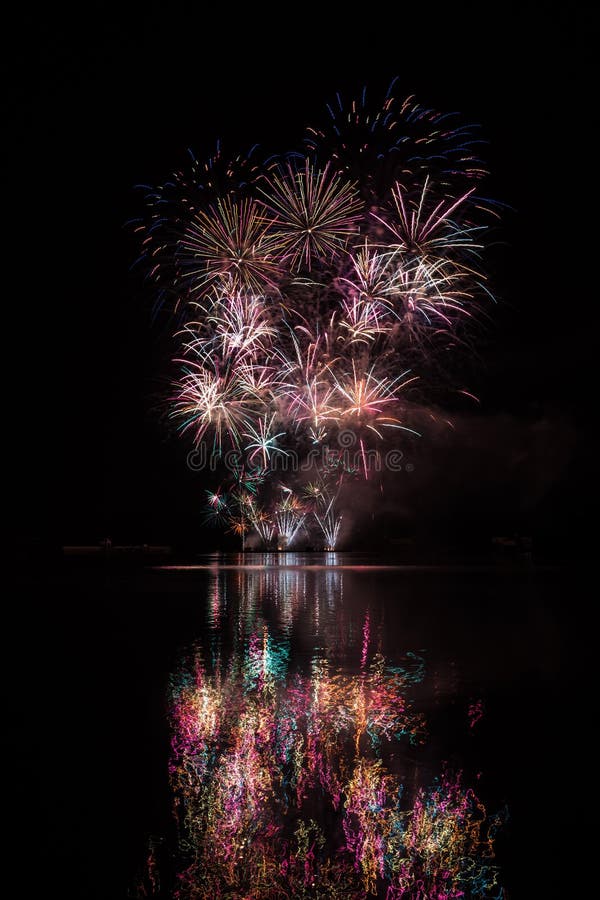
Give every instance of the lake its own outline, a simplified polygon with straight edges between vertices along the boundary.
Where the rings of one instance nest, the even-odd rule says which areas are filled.
[[[278,553],[206,557],[189,566],[78,568],[59,575],[45,600],[22,609],[11,630],[12,713],[8,717],[14,791],[34,798],[20,806],[21,826],[47,879],[78,898],[156,897],[197,898],[339,897],[426,898],[554,896],[559,838],[551,824],[558,803],[553,793],[562,739],[555,712],[563,700],[561,666],[564,649],[564,580],[559,570],[537,570],[526,562],[504,567],[405,567],[355,555]]]

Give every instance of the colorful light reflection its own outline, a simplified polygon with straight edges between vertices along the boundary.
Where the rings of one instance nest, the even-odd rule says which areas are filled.
[[[409,653],[392,664],[384,655],[368,609],[361,623],[338,617],[346,625],[308,654],[299,653],[293,622],[312,605],[312,633],[318,633],[332,604],[343,613],[342,573],[322,583],[322,593],[313,598],[307,590],[306,573],[285,572],[275,601],[279,621],[268,621],[260,602],[272,573],[241,575],[241,604],[234,617],[228,613],[225,573],[215,577],[208,609],[213,638],[208,648],[195,646],[184,659],[171,681],[170,716],[172,731],[170,775],[179,834],[179,867],[174,897],[183,900],[199,898],[369,898],[432,900],[505,897],[494,860],[494,839],[503,817],[491,816],[460,773],[441,766],[439,775],[426,787],[407,777],[411,758],[427,740],[425,716],[419,709],[414,689],[425,679],[425,662],[421,654]],[[225,651],[219,638],[233,624],[233,646]]]

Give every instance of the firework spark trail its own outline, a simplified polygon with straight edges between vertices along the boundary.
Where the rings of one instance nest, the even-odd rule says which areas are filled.
[[[428,403],[428,388],[436,397],[457,395],[447,361],[469,345],[490,297],[482,262],[494,205],[478,193],[485,172],[478,158],[479,141],[472,126],[462,126],[456,114],[444,114],[421,105],[412,97],[399,99],[392,85],[379,108],[370,105],[366,90],[347,104],[340,95],[330,107],[327,124],[309,130],[305,154],[288,154],[262,162],[257,152],[229,159],[218,149],[205,165],[193,158],[190,171],[180,171],[158,188],[146,188],[149,220],[135,222],[149,279],[158,286],[161,304],[171,300],[178,316],[181,372],[172,395],[170,418],[196,445],[210,439],[216,457],[236,448],[244,478],[226,471],[221,491],[233,500],[209,511],[210,517],[243,536],[252,528],[266,545],[274,540],[268,521],[288,544],[297,536],[289,516],[279,514],[272,496],[277,464],[289,456],[297,472],[314,447],[326,447],[345,430],[352,429],[360,461],[345,468],[347,479],[370,478],[370,460],[385,447],[421,434],[413,426],[413,407]],[[318,508],[312,518],[330,547],[339,537],[340,512]],[[248,478],[257,497],[256,513],[250,518],[234,498]],[[315,466],[317,480],[328,476],[335,464],[331,453],[328,461]],[[296,476],[287,487],[303,489]]]
[[[305,489],[305,495],[313,505],[313,515],[323,535],[326,551],[332,551],[336,549],[342,522],[342,514],[338,514],[335,509],[335,504],[338,498],[341,487],[341,481],[335,492],[331,494],[328,486],[323,479],[320,483],[309,483]]]
[[[277,530],[281,541],[281,548],[286,549],[291,546],[295,538],[303,526],[305,515],[299,513],[295,510],[290,508],[282,507],[276,513],[275,517],[277,526]]]
[[[325,545],[325,549],[329,551],[335,550],[338,541],[342,520],[342,514],[336,517],[334,513],[329,510],[322,516],[315,512],[315,518],[323,534]]]

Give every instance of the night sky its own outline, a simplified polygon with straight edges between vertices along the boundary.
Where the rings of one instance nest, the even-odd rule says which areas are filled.
[[[356,521],[354,549],[392,546],[383,539],[415,535],[426,544],[455,539],[489,548],[491,535],[532,534],[541,561],[579,556],[588,550],[594,464],[591,436],[597,407],[595,371],[597,252],[587,249],[598,229],[586,219],[596,178],[591,59],[597,53],[590,13],[573,2],[552,15],[542,4],[409,4],[367,4],[359,15],[336,3],[327,20],[323,4],[282,5],[267,15],[262,6],[168,2],[25,5],[3,17],[3,246],[4,352],[8,362],[3,440],[9,451],[4,484],[15,510],[4,515],[20,547],[16,566],[28,575],[31,560],[42,560],[42,578],[64,544],[96,544],[109,534],[115,544],[170,543],[186,561],[222,539],[200,529],[204,482],[186,468],[187,442],[170,437],[159,413],[170,375],[173,348],[166,320],[151,321],[154,296],[133,264],[140,250],[125,222],[143,213],[142,194],[134,185],[159,183],[188,160],[188,146],[201,158],[212,154],[218,139],[231,155],[259,144],[276,151],[294,147],[337,90],[350,97],[366,84],[374,101],[397,75],[399,91],[441,111],[460,110],[463,121],[480,124],[491,175],[484,186],[508,208],[487,268],[499,302],[493,322],[478,344],[482,359],[469,382],[483,403],[451,411],[457,426],[453,439],[432,433],[422,443],[412,476],[378,506],[376,520]],[[153,784],[168,752],[163,694],[174,652],[197,628],[200,594],[186,604],[114,599],[97,605],[86,596],[103,585],[95,570],[73,592],[36,587],[33,603],[10,597],[3,647],[2,705],[8,738],[4,785],[15,810],[4,817],[17,849],[2,872],[16,881],[11,897],[122,897],[103,884],[123,884],[142,847],[145,823],[168,798],[165,783]],[[584,852],[589,784],[595,768],[583,761],[588,710],[583,669],[590,658],[587,592],[573,586],[578,567],[567,567],[547,604],[560,611],[554,679],[529,695],[516,676],[511,688],[520,711],[515,724],[511,699],[500,702],[498,766],[508,754],[523,797],[531,794],[540,833],[532,836],[526,816],[515,826],[523,858],[532,847],[525,883],[553,884],[561,862],[593,884],[593,856]],[[474,591],[448,634],[470,643],[469,623],[494,611]],[[511,676],[511,630],[519,634],[522,604],[507,591],[505,654]],[[532,659],[522,664],[534,681],[541,644],[533,623]],[[455,599],[446,585],[440,592],[448,618]],[[443,631],[436,609],[426,621]],[[415,617],[431,608],[417,597]]]
[[[473,386],[483,399],[479,415],[458,411],[459,438],[422,451],[414,482],[402,495],[399,533],[451,527],[490,534],[533,531],[547,547],[578,549],[589,496],[586,469],[592,454],[585,436],[590,418],[594,264],[586,263],[580,221],[589,187],[591,25],[573,3],[554,19],[539,6],[452,4],[441,15],[433,8],[410,14],[374,6],[366,17],[345,16],[342,5],[327,23],[316,10],[282,8],[271,15],[175,2],[168,4],[88,4],[78,12],[55,8],[13,15],[6,29],[3,85],[7,90],[5,150],[5,308],[10,311],[6,353],[11,357],[8,425],[18,484],[17,538],[24,544],[96,543],[108,533],[114,541],[184,543],[199,530],[202,483],[186,469],[184,444],[169,437],[158,412],[168,379],[172,346],[165,323],[151,324],[152,295],[140,269],[129,271],[139,249],[125,222],[142,213],[142,195],[134,185],[158,182],[186,161],[188,146],[200,157],[211,154],[218,138],[232,154],[259,143],[276,151],[299,145],[305,126],[320,116],[337,89],[349,96],[367,83],[373,100],[399,75],[399,91],[440,110],[460,110],[464,120],[478,123],[489,144],[483,153],[491,171],[486,192],[509,206],[489,268],[499,302],[495,319],[480,347],[483,361]],[[390,499],[385,515],[393,515],[396,498]]]

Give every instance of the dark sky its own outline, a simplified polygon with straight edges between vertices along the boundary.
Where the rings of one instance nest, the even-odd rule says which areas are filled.
[[[98,541],[105,533],[126,541],[172,541],[198,528],[201,485],[186,469],[184,448],[168,440],[155,406],[167,372],[165,330],[151,325],[151,300],[139,271],[128,271],[138,249],[123,223],[142,210],[135,184],[157,182],[186,160],[186,147],[208,156],[219,137],[233,153],[258,142],[281,150],[296,143],[336,90],[351,92],[368,83],[373,97],[398,74],[401,90],[440,110],[461,110],[465,120],[479,123],[490,145],[484,154],[492,171],[487,191],[510,206],[501,235],[507,245],[494,254],[492,276],[500,301],[496,324],[486,339],[485,361],[477,387],[484,401],[478,418],[463,420],[462,440],[435,449],[406,494],[407,518],[444,522],[455,519],[475,528],[482,521],[488,529],[540,528],[561,538],[582,528],[587,498],[586,461],[592,458],[585,432],[591,403],[593,272],[585,261],[579,219],[591,186],[590,93],[592,30],[588,15],[571,3],[555,18],[537,4],[451,4],[440,14],[436,5],[408,15],[401,4],[374,6],[361,16],[344,13],[344,4],[325,22],[318,7],[283,7],[268,16],[257,7],[241,16],[227,5],[174,4],[85,4],[80,13],[52,8],[15,15],[6,25],[3,85],[7,93],[5,150],[6,247],[4,303],[11,313],[5,335],[11,382],[6,439],[16,452],[18,535],[59,542]]]

